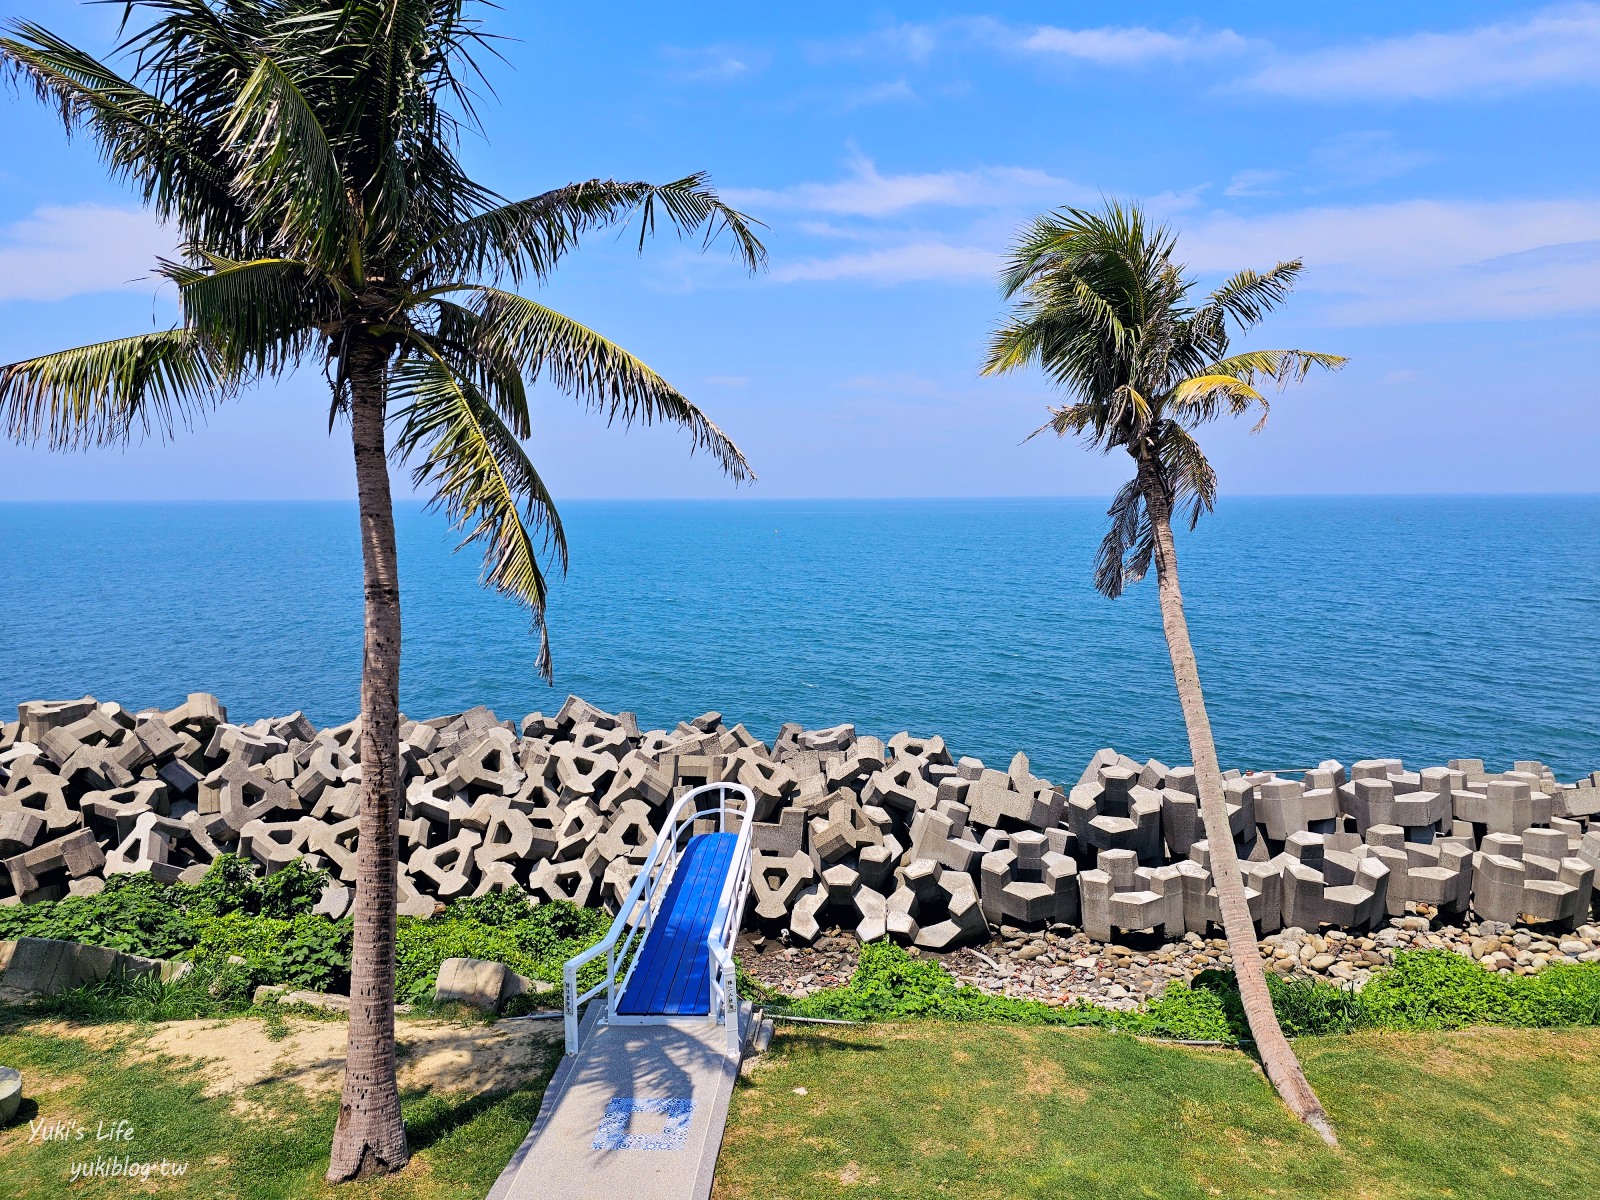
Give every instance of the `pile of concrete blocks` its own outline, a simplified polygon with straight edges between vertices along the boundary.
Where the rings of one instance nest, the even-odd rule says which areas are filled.
[[[1177,865],[1141,866],[1133,849],[1100,849],[1094,868],[1080,873],[1082,928],[1091,938],[1110,943],[1115,932],[1146,930],[1158,931],[1168,938],[1180,938],[1185,931],[1183,878]]]
[[[1349,781],[1338,786],[1341,809],[1355,823],[1355,832],[1364,839],[1372,826],[1400,827],[1406,841],[1428,843],[1451,832],[1454,820],[1454,795],[1465,790],[1465,777],[1447,768],[1431,768],[1420,773],[1406,772],[1399,760],[1364,760],[1351,765]]]
[[[1201,935],[1221,928],[1223,923],[1212,869],[1209,841],[1202,839],[1192,844],[1187,858],[1176,863],[1183,890],[1184,922],[1187,931]],[[1256,862],[1241,857],[1239,864],[1245,887],[1245,897],[1252,920],[1260,936],[1274,932],[1282,927],[1283,885],[1282,864],[1278,862]]]
[[[1571,929],[1587,919],[1594,894],[1596,868],[1593,862],[1571,853],[1567,836],[1559,831],[1530,828],[1519,835],[1496,833],[1487,834],[1474,859],[1473,910],[1484,919],[1516,924],[1542,925],[1559,930]]]
[[[1378,824],[1369,826],[1365,833],[1366,853],[1378,859],[1389,869],[1385,906],[1390,916],[1402,916],[1415,906],[1426,904],[1450,920],[1464,920],[1469,910],[1473,884],[1474,849],[1469,838],[1442,838],[1420,843],[1407,835],[1416,827]]]
[[[1163,852],[1162,824],[1163,794],[1141,783],[1142,768],[1134,762],[1110,759],[1112,751],[1101,751],[1068,796],[1068,827],[1082,853],[1095,855],[1108,850],[1130,850],[1139,862],[1146,864],[1160,863]]]
[[[1352,853],[1328,848],[1324,834],[1297,831],[1288,837],[1282,856],[1282,925],[1314,931],[1325,925],[1353,931],[1363,931],[1382,924],[1388,918],[1387,897],[1389,869],[1380,858],[1360,852]]]
[[[1036,830],[1023,830],[1007,836],[1004,844],[983,855],[980,861],[982,910],[989,923],[997,926],[1003,923],[1024,925],[1079,924],[1082,890],[1076,861],[1067,854],[1051,848],[1048,835]]]
[[[399,911],[425,918],[454,900],[508,890],[616,911],[626,898],[674,801],[702,783],[739,782],[755,795],[750,926],[799,944],[838,930],[866,939],[888,937],[936,951],[985,940],[994,926],[1077,926],[1099,935],[1214,931],[1220,918],[1194,769],[1099,750],[1070,789],[1038,776],[1022,752],[999,769],[953,753],[942,738],[902,732],[883,740],[846,723],[818,730],[785,723],[770,744],[712,711],[669,729],[642,729],[636,717],[568,697],[556,712],[509,722],[484,707],[426,720],[401,719],[398,763]],[[331,876],[317,910],[338,918],[351,910],[362,839],[363,738],[360,720],[321,730],[302,714],[239,723],[215,696],[196,692],[175,708],[134,711],[92,698],[19,704],[17,721],[0,725],[0,904],[14,905],[96,892],[108,876],[147,871],[166,883],[195,882],[222,853],[243,855],[269,874],[299,859]],[[1227,826],[1259,932],[1337,924],[1355,930],[1414,910],[1560,923],[1588,913],[1600,854],[1600,771],[1567,784],[1533,759],[1493,773],[1478,759],[1413,770],[1394,758],[1328,762],[1298,773],[1223,773]]]
[[[1325,761],[1316,768],[1307,771],[1301,780],[1281,779],[1271,776],[1255,781],[1256,813],[1266,839],[1275,855],[1281,855],[1295,834],[1323,836],[1342,832],[1341,790],[1345,771],[1339,764]]]

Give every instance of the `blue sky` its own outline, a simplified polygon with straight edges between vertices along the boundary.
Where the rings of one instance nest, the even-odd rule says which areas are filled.
[[[720,253],[661,237],[638,256],[627,240],[600,235],[568,263],[545,297],[634,350],[692,395],[744,448],[761,478],[741,494],[771,497],[1109,494],[1125,467],[1051,440],[1019,445],[1051,397],[1038,377],[979,380],[981,345],[1000,312],[994,264],[1021,221],[1044,207],[1139,198],[1180,230],[1180,254],[1204,277],[1302,255],[1308,267],[1300,293],[1251,342],[1347,353],[1351,366],[1282,397],[1264,434],[1217,426],[1206,435],[1226,493],[1600,491],[1600,415],[1591,381],[1600,307],[1600,4],[1015,4],[999,6],[516,4],[485,18],[507,41],[483,110],[488,135],[464,150],[482,180],[512,198],[597,174],[663,180],[701,168],[768,229],[771,271],[752,280]],[[172,243],[28,95],[0,93],[0,362],[172,322],[174,306],[140,277]],[[326,435],[325,384],[317,370],[245,398],[173,443],[67,457],[0,445],[0,499],[344,497],[352,493],[347,438]],[[532,448],[557,497],[734,496],[674,430],[611,430],[557,394],[541,393]],[[35,19],[95,50],[110,47],[117,7],[2,0],[0,15]]]

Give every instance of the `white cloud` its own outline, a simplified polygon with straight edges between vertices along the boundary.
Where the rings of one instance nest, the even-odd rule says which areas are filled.
[[[1337,135],[1314,150],[1308,158],[1308,168],[1317,181],[1306,190],[1319,191],[1342,187],[1360,187],[1402,175],[1431,160],[1431,154],[1403,149],[1392,132],[1381,130],[1352,130]]]
[[[874,251],[803,260],[778,266],[770,274],[777,282],[803,282],[858,279],[885,284],[915,281],[992,279],[997,274],[999,259],[995,250],[935,241],[923,241]]]
[[[1267,197],[1280,195],[1281,191],[1271,185],[1281,182],[1287,176],[1285,171],[1273,169],[1250,169],[1237,172],[1233,175],[1228,186],[1224,190],[1224,195],[1231,197]]]
[[[1032,168],[986,167],[977,170],[895,175],[881,175],[871,160],[858,154],[849,161],[854,177],[831,183],[807,182],[780,189],[729,189],[725,198],[752,211],[795,210],[877,218],[925,205],[953,207],[997,207],[1024,202],[1065,203],[1092,198],[1094,194],[1071,182]]]
[[[809,45],[809,55],[816,61],[856,58],[927,63],[938,50],[986,47],[1113,66],[1128,66],[1152,62],[1192,61],[1239,53],[1252,44],[1233,30],[1194,30],[1174,33],[1137,26],[1109,26],[1078,29],[1047,25],[1013,25],[989,17],[962,17],[922,23],[893,23],[857,37]]]
[[[1016,40],[1018,49],[1112,66],[1125,66],[1164,61],[1189,61],[1239,53],[1249,46],[1248,40],[1231,30],[1207,31],[1173,34],[1141,27],[1104,27],[1089,29],[1073,29],[1051,26],[1041,26]]]
[[[1545,9],[1522,20],[1500,22],[1453,33],[1421,32],[1297,54],[1277,54],[1242,85],[1255,90],[1310,99],[1417,98],[1498,93],[1550,84],[1594,85],[1600,81],[1600,5],[1586,3]]]
[[[150,277],[157,257],[175,254],[175,239],[146,212],[88,203],[70,206],[45,206],[0,231],[0,300],[53,301],[84,294],[123,290],[154,290]]]
[[[805,45],[806,56],[817,63],[844,59],[905,60],[917,63],[926,62],[937,48],[950,23],[893,22],[862,35],[825,41],[813,41]]]
[[[734,82],[752,75],[765,68],[770,59],[768,53],[719,45],[695,48],[664,47],[661,52],[673,65],[669,73],[678,82],[714,84]]]
[[[902,78],[893,81],[876,84],[847,94],[839,103],[839,111],[844,112],[877,104],[919,100],[918,96],[906,79]]]
[[[1431,160],[1432,155],[1402,148],[1392,132],[1381,130],[1351,130],[1336,135],[1312,150],[1303,163],[1288,167],[1248,169],[1235,172],[1223,194],[1232,197],[1270,197],[1283,195],[1288,191],[1314,194],[1366,186],[1403,175]]]
[[[1180,234],[1179,255],[1198,271],[1221,272],[1302,256],[1308,266],[1299,290],[1321,298],[1324,319],[1338,323],[1366,323],[1528,318],[1600,310],[1600,200],[1454,201],[1414,200],[1388,204],[1320,207],[1253,217],[1214,213],[1188,222]]]

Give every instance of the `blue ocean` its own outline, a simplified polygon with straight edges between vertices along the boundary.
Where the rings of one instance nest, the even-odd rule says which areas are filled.
[[[413,505],[399,512],[405,647],[402,707],[419,718],[486,703],[504,718],[558,707],[568,691],[661,728],[713,708],[769,740],[784,720],[942,734],[953,750],[1001,763],[1022,748],[1046,777],[1074,780],[1097,747],[1184,763],[1189,758],[1150,579],[1113,603],[1092,590],[1092,558],[1104,524],[1102,501],[1060,500],[569,502],[562,509],[574,555],[569,576],[554,585],[550,613],[556,686],[539,680],[526,614],[477,586],[477,552],[459,552],[442,518]],[[1333,757],[1398,756],[1418,765],[1471,755],[1505,767],[1515,758],[1543,758],[1565,779],[1600,767],[1600,497],[1426,498],[1233,498],[1180,542],[1184,592],[1223,765],[1288,770]],[[361,591],[355,507],[343,503],[0,505],[6,601],[0,621],[0,703],[91,694],[133,707],[177,704],[188,691],[214,691],[238,720],[302,709],[319,725],[346,721],[356,712],[361,654]]]

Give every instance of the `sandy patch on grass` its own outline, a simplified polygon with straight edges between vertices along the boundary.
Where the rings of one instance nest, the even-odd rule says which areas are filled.
[[[156,1027],[130,1048],[136,1056],[147,1061],[164,1055],[199,1061],[207,1095],[239,1094],[252,1087],[272,1083],[293,1083],[312,1095],[336,1092],[342,1084],[348,1025],[342,1021],[286,1021],[288,1035],[274,1042],[261,1021],[243,1019],[225,1022],[206,1020],[168,1022]],[[508,1089],[526,1082],[542,1070],[560,1026],[552,1022],[512,1022],[466,1026],[449,1022],[405,1021],[397,1029],[400,1090],[468,1091],[478,1093]]]

